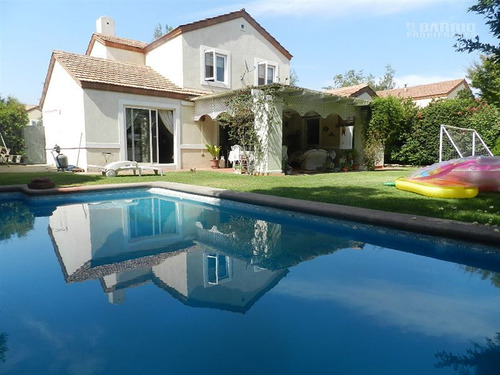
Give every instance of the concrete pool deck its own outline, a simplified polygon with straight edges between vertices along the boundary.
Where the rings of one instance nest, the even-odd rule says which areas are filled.
[[[29,196],[66,194],[115,190],[120,189],[161,188],[203,196],[229,200],[268,207],[331,218],[346,220],[360,223],[380,226],[415,233],[441,237],[493,246],[496,252],[500,253],[500,230],[496,227],[450,220],[375,210],[327,203],[315,202],[275,196],[205,187],[168,182],[149,182],[147,183],[137,183],[102,185],[40,189],[31,189],[26,185],[20,185],[0,186],[0,193],[15,192],[20,192]]]

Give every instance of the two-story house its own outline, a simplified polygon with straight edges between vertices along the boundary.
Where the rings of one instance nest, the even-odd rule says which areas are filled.
[[[281,96],[276,103],[282,127],[265,150],[270,154],[263,172],[280,172],[282,146],[290,134],[311,133],[307,128],[308,119],[315,117],[313,135],[309,141],[303,137],[296,141],[295,148],[308,148],[315,147],[334,148],[338,146],[333,140],[340,124],[339,117],[359,118],[362,102],[289,86],[291,54],[243,9],[231,13],[179,26],[150,44],[115,36],[114,20],[108,17],[100,17],[96,23],[97,28],[84,55],[59,51],[53,51],[40,103],[43,112],[47,148],[58,144],[69,159],[69,163],[84,168],[90,164],[100,165],[119,160],[133,160],[138,162],[159,164],[165,169],[207,167],[209,158],[204,144],[219,144],[221,134],[216,117],[227,109],[227,96],[236,90],[263,85],[274,84],[280,88]],[[330,128],[330,138],[322,138],[321,129]]]

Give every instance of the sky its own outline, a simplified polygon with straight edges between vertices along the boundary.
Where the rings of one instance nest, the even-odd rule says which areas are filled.
[[[0,0],[0,97],[12,96],[26,104],[38,104],[42,91],[52,51],[57,50],[84,54],[95,28],[95,22],[101,15],[114,18],[117,36],[147,42],[152,41],[155,26],[159,23],[173,27],[238,10],[243,8],[292,54],[291,66],[298,76],[298,86],[318,90],[333,84],[333,77],[352,69],[379,77],[383,76],[387,63],[394,68],[397,87],[409,86],[466,77],[468,67],[478,60],[479,55],[456,52],[453,46],[456,40],[454,34],[461,33],[471,37],[478,35],[486,41],[491,41],[491,35],[481,16],[466,10],[477,1],[467,0],[251,0],[245,1],[201,0]]]

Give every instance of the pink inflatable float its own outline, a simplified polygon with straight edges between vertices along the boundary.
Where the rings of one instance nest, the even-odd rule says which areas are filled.
[[[468,198],[476,196],[479,191],[500,191],[500,157],[473,156],[459,159],[455,159],[440,163],[435,164],[418,170],[413,173],[407,178],[400,178],[396,180],[396,187],[399,189],[413,192],[427,196],[445,198]]]

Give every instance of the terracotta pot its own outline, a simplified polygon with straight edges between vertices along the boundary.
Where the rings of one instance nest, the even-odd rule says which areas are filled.
[[[211,161],[210,159],[210,164],[211,168],[215,169],[219,168],[219,160],[217,159],[212,159]]]

